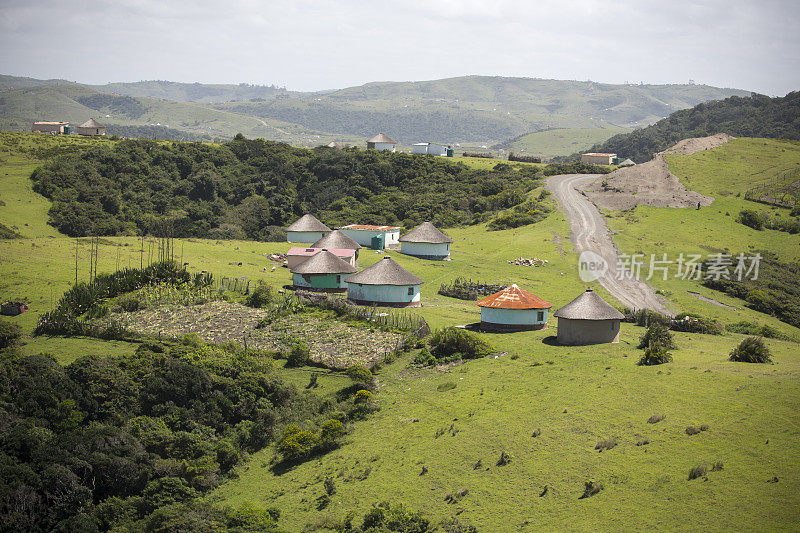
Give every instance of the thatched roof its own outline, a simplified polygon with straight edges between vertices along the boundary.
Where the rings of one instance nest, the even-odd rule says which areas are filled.
[[[580,320],[598,320],[623,319],[624,315],[605,301],[596,293],[591,289],[587,289],[586,291],[554,313],[555,317]]]
[[[90,118],[90,119],[80,125],[79,127],[88,128],[104,128],[105,126],[97,121],[93,118]]]
[[[514,284],[498,292],[476,302],[476,305],[483,307],[505,309],[548,309],[552,307],[551,304]]]
[[[317,219],[317,218],[310,214],[306,214],[288,227],[285,231],[304,232],[329,232],[332,230]]]
[[[387,143],[396,144],[396,142],[385,134],[381,132],[368,140],[367,143]]]
[[[350,249],[357,250],[362,248],[362,246],[339,230],[335,230],[311,245],[311,247],[316,248],[339,249]]]
[[[298,265],[293,268],[291,272],[297,274],[351,274],[357,272],[357,269],[349,263],[341,259],[326,249],[323,249]]]
[[[332,141],[326,145],[326,147],[335,148],[342,148],[342,146],[338,143],[336,141]]]
[[[454,243],[453,239],[448,236],[444,233],[436,228],[431,222],[425,222],[420,225],[405,235],[399,238],[399,242],[409,242],[432,243],[440,244],[443,243]]]
[[[410,273],[388,256],[385,257],[373,265],[345,279],[345,282],[369,285],[418,285],[424,283],[422,279]]]

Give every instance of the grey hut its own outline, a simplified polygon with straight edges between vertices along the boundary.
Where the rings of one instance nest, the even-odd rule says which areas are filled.
[[[401,250],[401,253],[425,259],[438,260],[450,260],[450,244],[454,243],[453,239],[438,229],[430,222],[425,222],[420,225],[405,235],[399,238]]]
[[[353,266],[358,267],[358,259],[359,251],[362,247],[362,246],[339,230],[333,230],[332,232],[315,242],[310,246],[313,248],[325,248],[329,250],[355,250],[355,254],[353,256]]]
[[[596,293],[591,289],[587,289],[585,292],[554,313],[558,320],[557,342],[561,345],[585,345],[605,343],[619,343],[620,320],[624,318],[623,314],[606,302]]]
[[[319,292],[346,292],[346,287],[344,279],[347,275],[355,273],[357,269],[349,263],[339,258],[325,248],[292,269],[294,287]]]
[[[386,257],[360,272],[346,278],[348,299],[359,305],[368,305],[394,307],[417,307],[421,306],[420,284],[424,283],[422,279],[410,273],[388,256]]]
[[[332,231],[332,230],[321,222],[311,214],[306,214],[286,228],[287,236],[287,242],[295,242],[309,244],[317,241]]]
[[[93,118],[91,118],[78,126],[77,131],[78,135],[91,136],[106,136],[106,126],[100,123]]]

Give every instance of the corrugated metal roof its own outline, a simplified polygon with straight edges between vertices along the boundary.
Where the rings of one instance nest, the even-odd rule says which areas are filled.
[[[606,302],[596,293],[591,289],[587,289],[586,291],[564,306],[555,312],[553,316],[561,318],[580,320],[598,320],[623,319],[624,315],[612,306]]]
[[[453,239],[438,229],[430,222],[425,222],[420,225],[405,235],[399,238],[399,242],[441,243],[454,243]]]
[[[346,283],[354,283],[368,285],[419,285],[424,283],[422,279],[410,273],[388,256],[375,263],[375,264],[345,279]]]
[[[294,247],[290,248],[286,255],[289,256],[310,256],[315,255],[322,250],[326,249],[338,257],[351,257],[356,254],[354,249],[345,249],[321,247]]]
[[[350,264],[327,250],[322,250],[303,262],[290,271],[296,274],[351,274],[358,270]]]
[[[514,284],[501,291],[486,297],[476,302],[476,305],[483,307],[506,309],[548,309],[552,307],[551,304]]]
[[[396,144],[396,142],[385,134],[386,133],[381,132],[368,140],[367,142],[372,143],[387,143]]]
[[[395,226],[382,226],[372,225],[354,224],[349,225],[338,228],[339,229],[362,230],[375,231],[381,231],[398,230],[402,228]]]
[[[306,232],[326,231],[330,232],[332,230],[317,219],[317,218],[310,214],[306,214],[289,226],[285,231]]]
[[[362,246],[346,235],[339,230],[335,230],[323,237],[316,242],[312,244],[312,247],[334,249],[351,249],[355,250],[363,248]]]

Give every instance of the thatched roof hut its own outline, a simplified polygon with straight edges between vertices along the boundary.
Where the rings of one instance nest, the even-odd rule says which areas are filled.
[[[591,289],[587,289],[586,291],[558,310],[553,315],[558,318],[558,330],[557,339],[560,344],[571,345],[580,345],[619,342],[620,320],[624,318],[623,314],[605,301]]]
[[[409,272],[388,256],[362,271],[350,276],[345,279],[348,289],[348,299],[362,305],[370,305],[400,307],[413,307],[421,305],[420,285],[424,283],[422,279]]]

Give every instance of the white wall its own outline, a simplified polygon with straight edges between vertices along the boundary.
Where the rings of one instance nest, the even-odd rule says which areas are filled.
[[[329,232],[305,232],[287,231],[287,242],[293,242],[298,243],[311,244],[319,240]]]
[[[420,285],[402,285],[398,286],[392,285],[361,285],[354,283],[347,283],[347,294],[349,299],[368,302],[379,302],[398,304],[416,303],[421,301]],[[409,288],[412,288],[412,295],[408,294]]]
[[[385,143],[378,142],[374,143],[374,149],[377,150],[388,150],[394,152],[395,150],[395,144],[389,143]]]
[[[481,307],[481,321],[492,324],[521,325],[535,325],[546,324],[548,317],[548,310],[544,309],[499,309],[495,308]],[[538,320],[538,313],[543,312],[543,320]]]
[[[427,153],[431,155],[438,156],[444,156],[446,153],[446,148],[445,146],[433,143],[430,143],[428,146]]]
[[[450,254],[450,243],[427,243],[405,242],[401,242],[400,245],[401,252],[408,255],[426,258],[449,258]]]
[[[428,145],[425,143],[418,143],[420,144],[416,144],[412,145],[412,153],[417,154],[427,154],[428,152]]]
[[[399,243],[399,230],[386,231],[380,230],[361,230],[341,228],[340,231],[361,245],[368,247],[372,245],[371,240],[373,236],[384,235],[384,245],[386,246]]]

